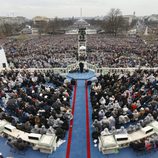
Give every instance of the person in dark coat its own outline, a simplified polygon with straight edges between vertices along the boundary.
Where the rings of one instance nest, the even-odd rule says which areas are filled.
[[[84,65],[81,61],[79,64],[81,74],[82,72],[83,74]]]

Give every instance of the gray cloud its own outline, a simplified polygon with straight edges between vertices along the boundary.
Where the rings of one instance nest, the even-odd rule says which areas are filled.
[[[51,17],[59,16],[57,17],[79,16],[80,9],[82,6],[83,10],[83,15],[86,16],[91,16],[106,15],[111,8],[119,8],[122,10],[123,14],[131,14],[135,11],[137,15],[148,15],[154,13],[158,13],[157,8],[158,4],[158,0],[149,0],[151,1],[143,0],[130,0],[132,1],[124,0],[4,0],[0,0],[0,16],[5,16],[10,15],[10,16],[14,14],[16,16],[20,15],[32,18],[33,16],[40,15]]]

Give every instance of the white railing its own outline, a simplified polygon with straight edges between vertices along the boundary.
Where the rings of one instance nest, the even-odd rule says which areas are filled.
[[[96,74],[97,69],[96,65],[90,64],[91,63],[86,63],[87,65],[87,69],[95,72]]]
[[[144,70],[153,71],[157,71],[158,69],[158,67],[151,68],[147,67],[135,68],[137,67],[125,68],[112,68],[105,67],[101,68],[97,68],[96,70],[96,74],[107,74],[108,72],[113,73],[128,73],[128,72],[132,73],[137,70]]]
[[[137,67],[127,68],[113,68],[105,67],[99,68],[95,65],[85,62],[83,62],[85,66],[86,69],[93,71],[98,75],[100,74],[104,74],[102,75],[109,73],[107,72],[114,73],[126,73],[128,72],[133,73],[135,71],[140,69],[140,70],[157,71],[158,69],[158,67],[151,68],[147,67],[135,68]],[[32,72],[36,71],[41,72],[49,72],[47,71],[54,72],[55,74],[57,73],[63,76],[66,76],[69,71],[75,69],[79,67],[79,63],[74,63],[76,64],[71,64],[66,67],[68,68],[36,68],[20,69],[9,69],[11,68],[3,69],[5,68],[0,69],[0,72],[4,70],[8,70],[6,71],[12,70],[17,71],[15,70],[21,71],[25,70],[26,71]]]
[[[67,73],[71,70],[73,70],[77,68],[78,67],[78,63],[74,63],[76,64],[72,64],[68,65],[66,69],[67,69]]]
[[[0,72],[5,70],[8,71],[12,70],[15,71],[25,71],[34,72],[35,71],[40,72],[44,72],[42,73],[47,72],[54,72],[55,74],[59,74],[63,76],[66,76],[67,72],[68,74],[67,68],[35,68],[21,69],[12,69],[8,68],[6,69],[2,68],[4,69],[0,69]]]

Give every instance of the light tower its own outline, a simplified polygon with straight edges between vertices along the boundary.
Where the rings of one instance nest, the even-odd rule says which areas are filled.
[[[146,26],[144,34],[146,37],[148,34],[148,26]]]
[[[85,61],[87,57],[86,46],[86,41],[87,43],[86,38],[86,28],[82,27],[80,29],[79,27],[78,34],[78,61]]]

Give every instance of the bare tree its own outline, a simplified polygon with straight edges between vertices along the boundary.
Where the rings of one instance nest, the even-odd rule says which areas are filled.
[[[11,24],[5,23],[3,25],[4,29],[4,33],[7,37],[8,36],[12,35],[13,31],[13,28]]]
[[[0,25],[0,34],[4,36],[8,36],[15,35],[19,34],[19,33],[22,29],[22,27],[23,29],[25,25],[23,24],[11,23],[13,24],[8,23],[4,23]]]
[[[121,13],[120,9],[113,9],[115,8],[111,9],[107,16],[105,25],[106,31],[115,35],[116,36],[118,32],[122,29],[123,29],[124,25],[124,19],[122,15],[122,11]]]
[[[48,25],[47,26],[47,33],[56,34],[54,33],[58,33],[61,31],[59,30],[65,29],[73,24],[73,19],[67,19],[69,20],[61,19],[56,17],[55,19],[49,21]]]

